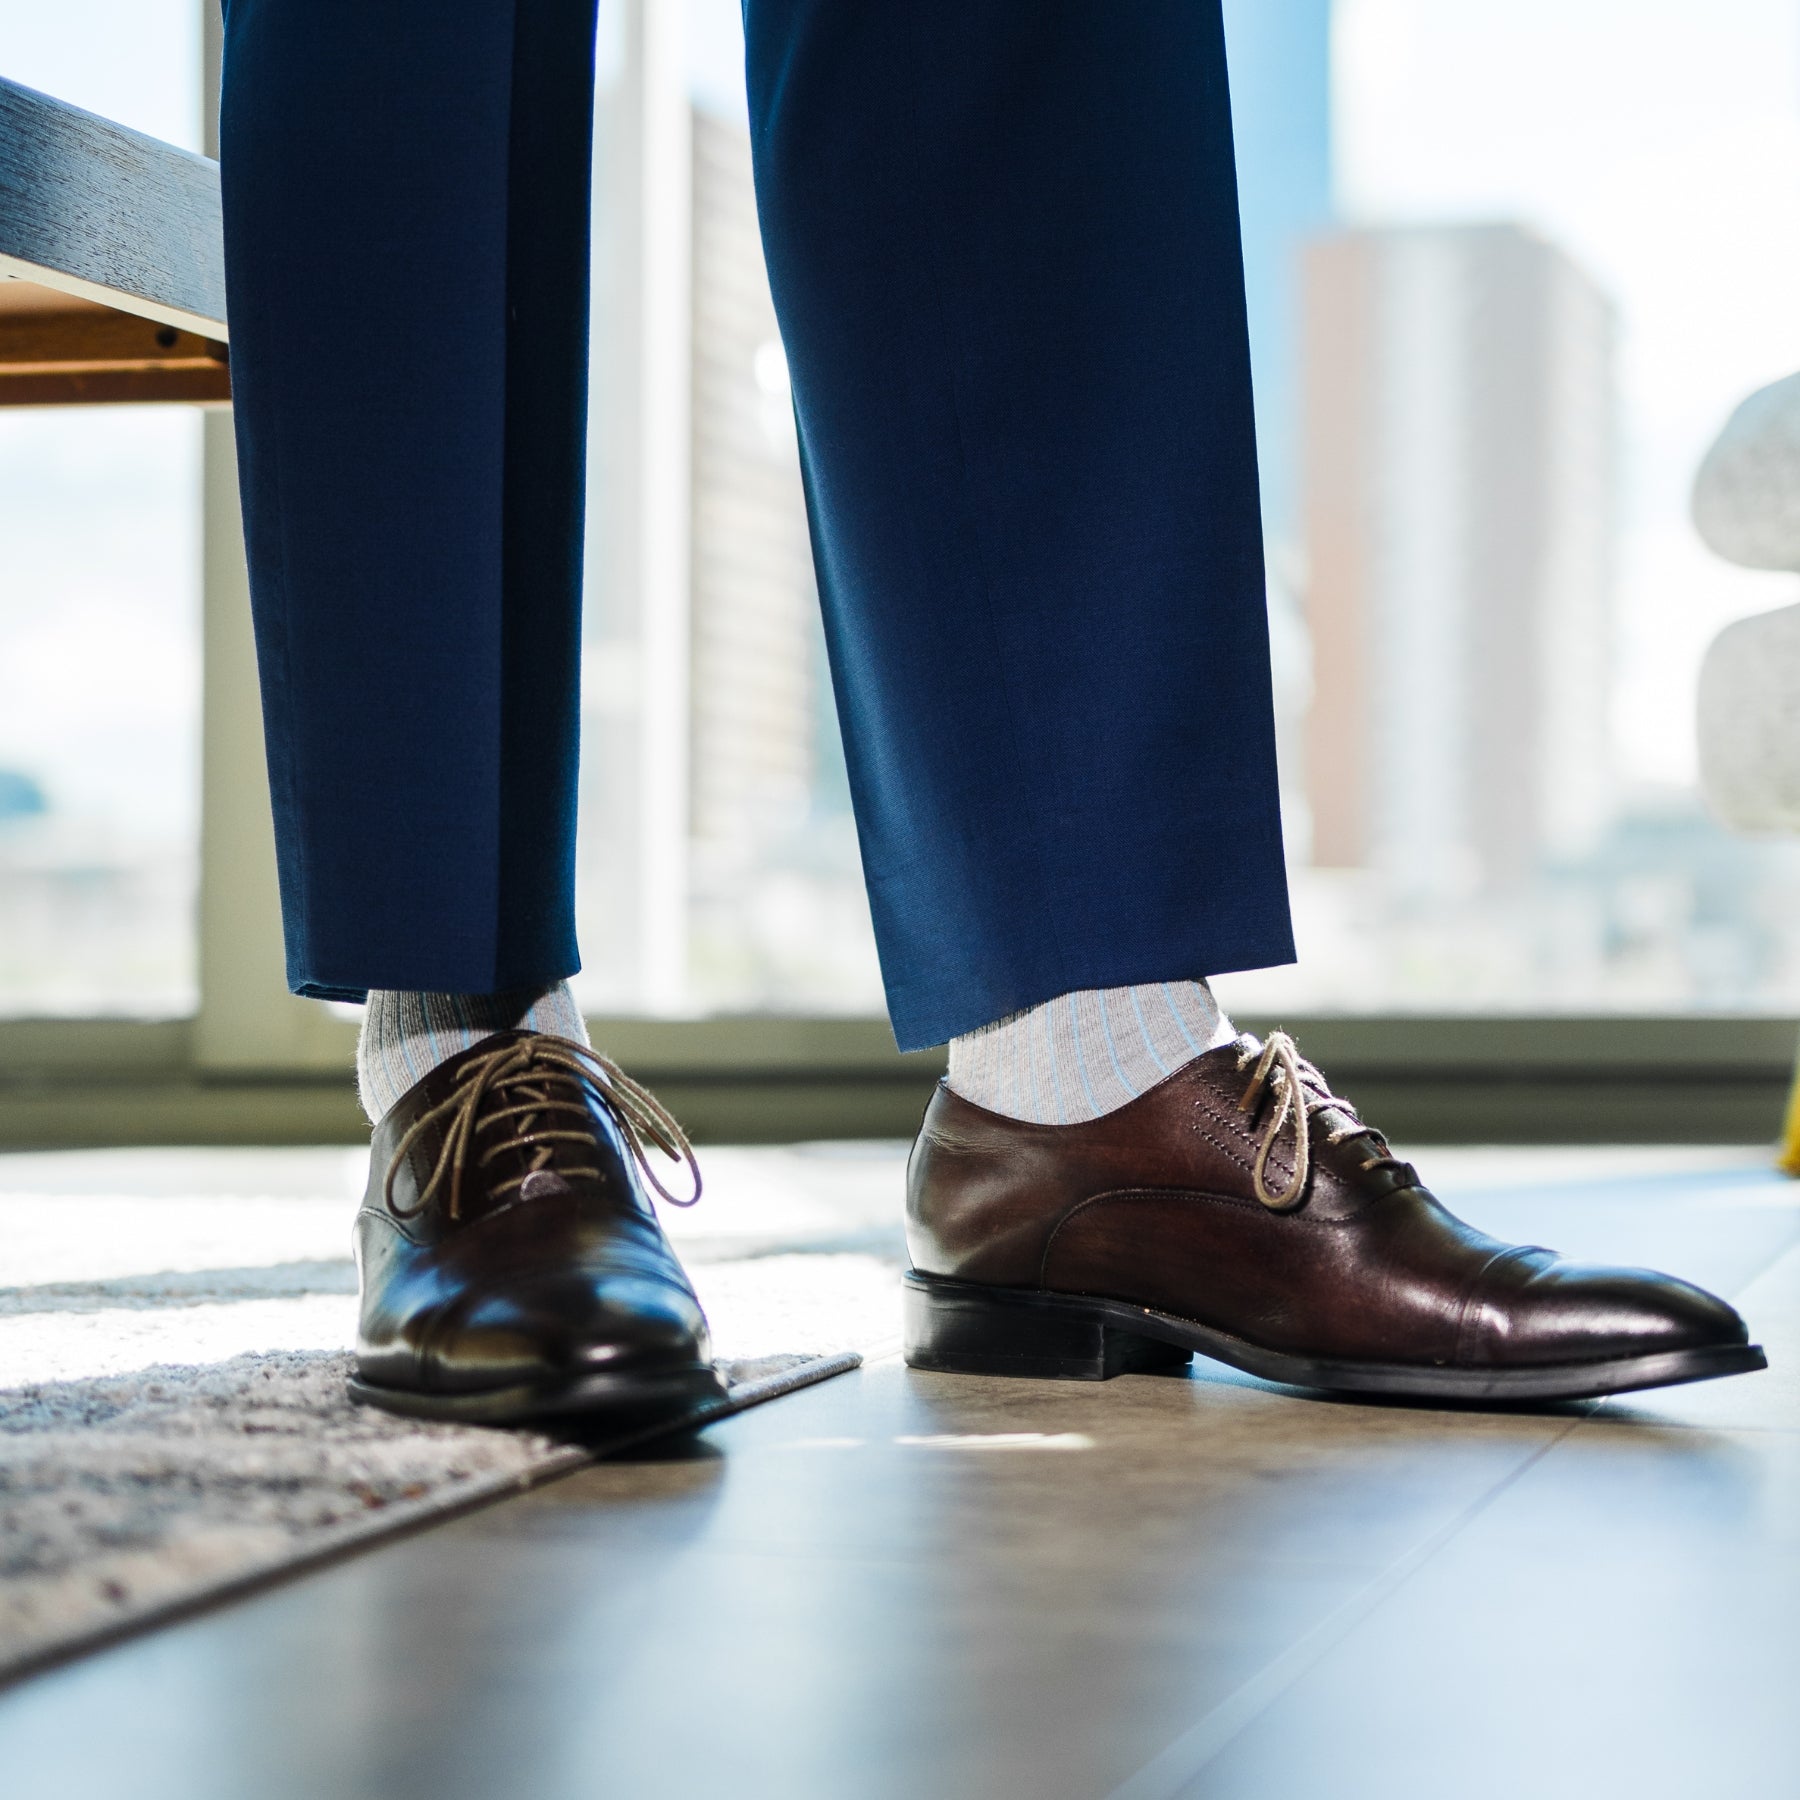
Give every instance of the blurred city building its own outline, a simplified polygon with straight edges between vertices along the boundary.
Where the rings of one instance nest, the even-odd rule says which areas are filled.
[[[595,290],[579,906],[586,966],[579,990],[589,1007],[681,1012],[774,1008],[861,1013],[880,1010],[881,992],[819,622],[786,364],[761,256],[747,125],[717,72],[732,61],[714,45],[679,42],[680,11],[637,2],[604,11],[596,149]],[[706,92],[693,95],[694,51],[705,51]],[[735,30],[735,18],[713,9],[712,29]]]
[[[694,993],[713,1008],[785,1005],[816,1010],[876,1010],[880,995],[820,623],[788,376],[760,249],[748,132],[740,123],[694,108],[692,124],[692,424],[690,549],[689,960]]]
[[[0,410],[0,1015],[180,1017],[194,1010],[198,996],[195,911],[199,829],[199,417],[185,406]]]
[[[1392,892],[1421,895],[1516,889],[1549,863],[1578,860],[1595,850],[1612,811],[1608,724],[1616,530],[1615,315],[1602,290],[1556,247],[1512,224],[1348,231],[1317,240],[1306,253],[1304,378],[1307,613],[1318,670],[1306,741],[1314,864],[1380,870]]]
[[[1276,556],[1292,551],[1300,534],[1299,498],[1301,419],[1294,348],[1300,327],[1301,244],[1330,225],[1333,215],[1331,0],[1225,0],[1223,11],[1228,55],[1264,517]]]
[[[1334,204],[1333,143],[1332,0],[1225,0],[1223,12],[1228,57],[1267,565],[1269,625],[1283,824],[1290,855],[1304,860],[1310,839],[1310,816],[1305,787],[1304,733],[1312,691],[1312,655],[1303,608],[1305,578],[1300,490],[1303,427],[1296,347],[1300,339],[1302,254],[1306,242],[1332,225]]]
[[[1607,293],[1567,254],[1521,224],[1452,223],[1341,230],[1316,237],[1304,253],[1300,343],[1304,548],[1296,568],[1313,668],[1304,721],[1305,833],[1289,840],[1301,964],[1226,981],[1227,1000],[1242,1007],[1533,1011],[1568,1008],[1762,1007],[1791,1003],[1800,979],[1800,850],[1734,841],[1705,812],[1692,788],[1656,787],[1615,774],[1611,730],[1620,677],[1616,640],[1619,468],[1616,312]]]

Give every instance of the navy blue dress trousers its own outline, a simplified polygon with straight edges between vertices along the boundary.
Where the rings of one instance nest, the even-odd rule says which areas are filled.
[[[896,1037],[916,1048],[1067,991],[1271,965],[1293,957],[1280,832],[1235,170],[1219,0],[745,0],[749,100],[763,241],[792,381],[818,579],[870,899]],[[572,915],[594,0],[228,0],[221,132],[235,411],[290,973],[296,992],[358,998],[370,987],[485,992],[548,983],[577,969]]]

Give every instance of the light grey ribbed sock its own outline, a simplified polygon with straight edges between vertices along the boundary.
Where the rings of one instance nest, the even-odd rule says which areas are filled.
[[[1067,1124],[1098,1117],[1121,1107],[1203,1052],[1235,1041],[1236,1030],[1203,981],[1174,981],[1067,994],[950,1040],[948,1085],[960,1096],[1001,1115],[1042,1124]]]
[[[590,1042],[579,1008],[566,981],[544,989],[526,989],[491,996],[374,990],[369,993],[358,1045],[357,1072],[360,1100],[372,1123],[377,1122],[396,1100],[436,1066],[493,1034],[515,1028],[546,1032],[586,1045]]]

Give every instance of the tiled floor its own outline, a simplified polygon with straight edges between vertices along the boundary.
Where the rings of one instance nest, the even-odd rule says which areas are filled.
[[[1674,1268],[1735,1295],[1772,1353],[1769,1374],[1584,1409],[1468,1414],[1317,1402],[1198,1363],[1191,1378],[1129,1377],[1097,1386],[910,1375],[891,1358],[728,1423],[678,1454],[588,1470],[545,1490],[27,1683],[0,1699],[0,1788],[6,1795],[484,1800],[489,1796],[967,1797],[1302,1800],[1784,1796],[1800,1791],[1800,1196],[1754,1152],[1443,1152],[1423,1160],[1447,1199],[1490,1229]],[[774,1197],[795,1196],[803,1247],[742,1217],[728,1232],[786,1256],[877,1257],[898,1160],[869,1152],[762,1167]]]

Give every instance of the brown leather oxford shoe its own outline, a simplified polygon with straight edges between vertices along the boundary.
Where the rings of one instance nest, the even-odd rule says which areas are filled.
[[[410,1416],[500,1424],[571,1415],[638,1420],[672,1414],[724,1398],[702,1310],[656,1218],[644,1184],[679,1205],[649,1170],[646,1143],[688,1163],[697,1200],[700,1184],[691,1149],[672,1116],[608,1060],[563,1038],[516,1030],[489,1038],[434,1069],[392,1107],[375,1131],[369,1187],[354,1228],[362,1302],[352,1397]]]
[[[1506,1245],[1467,1226],[1448,1212],[1279,1031],[1265,1045],[1250,1036],[1199,1057],[1121,1109],[1090,1122],[1054,1127],[1005,1119],[938,1086],[909,1165],[906,1361],[920,1369],[1087,1379],[1182,1363],[1195,1351],[1273,1381],[1336,1392],[1479,1404],[1576,1399],[1761,1369],[1767,1361],[1732,1307],[1695,1286],[1651,1271],[1570,1264],[1545,1248]]]

